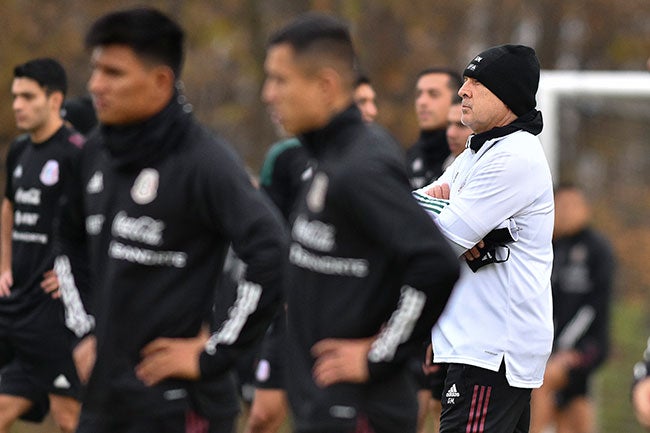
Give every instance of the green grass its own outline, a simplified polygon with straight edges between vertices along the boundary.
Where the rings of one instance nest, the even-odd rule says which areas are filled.
[[[630,392],[633,365],[640,360],[645,349],[647,339],[650,334],[647,324],[648,313],[646,305],[648,300],[642,299],[637,302],[630,300],[620,300],[614,303],[612,310],[612,327],[611,332],[612,344],[610,356],[606,363],[598,373],[596,379],[595,394],[598,411],[599,432],[606,433],[643,433],[644,430],[639,427],[634,417],[630,401]]]

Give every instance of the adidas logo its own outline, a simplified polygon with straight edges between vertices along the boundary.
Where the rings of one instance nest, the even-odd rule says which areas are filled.
[[[445,395],[445,397],[449,398],[453,398],[460,397],[460,393],[458,392],[455,384],[452,384],[452,385]]]
[[[71,388],[71,384],[63,374],[58,375],[53,382],[54,387],[60,389],[67,389]]]

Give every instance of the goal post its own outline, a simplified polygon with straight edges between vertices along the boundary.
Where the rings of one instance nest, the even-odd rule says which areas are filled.
[[[542,70],[537,98],[538,107],[543,113],[544,127],[540,136],[552,173],[556,178],[559,168],[559,137],[561,121],[560,117],[560,98],[567,96],[590,96],[623,98],[627,97],[642,98],[650,98],[650,72],[640,71],[558,71]]]

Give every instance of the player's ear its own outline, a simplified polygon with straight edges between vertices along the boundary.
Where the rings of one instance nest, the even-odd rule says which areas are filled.
[[[341,93],[343,84],[341,75],[339,73],[336,69],[329,67],[323,67],[318,72],[319,87],[321,91],[324,101],[334,101],[338,96]]]
[[[175,82],[175,74],[169,66],[163,65],[158,65],[153,68],[153,75],[154,81],[159,88],[166,88],[173,87]]]
[[[64,94],[60,91],[54,91],[48,95],[48,98],[53,108],[57,109],[55,110],[60,110],[63,104],[64,98]]]

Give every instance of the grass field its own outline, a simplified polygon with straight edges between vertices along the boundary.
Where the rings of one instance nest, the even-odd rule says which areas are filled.
[[[612,348],[609,360],[596,376],[594,386],[595,394],[598,410],[598,417],[599,433],[643,433],[643,429],[638,426],[634,418],[630,402],[630,388],[632,367],[641,357],[645,346],[646,340],[650,334],[648,308],[648,303],[646,299],[641,299],[636,302],[632,300],[617,300],[614,304],[612,310]],[[58,431],[49,418],[42,424],[19,423],[12,429],[10,433],[54,433]],[[280,433],[288,433],[290,428],[286,425]]]

